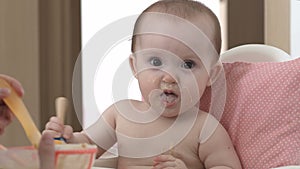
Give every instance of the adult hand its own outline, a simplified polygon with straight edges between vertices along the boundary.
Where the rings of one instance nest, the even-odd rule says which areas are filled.
[[[13,117],[11,112],[4,102],[3,100],[4,98],[9,96],[10,92],[10,90],[6,88],[0,88],[0,135],[4,133],[5,127],[12,121],[12,117]],[[7,81],[16,91],[19,96],[23,96],[24,94],[24,90],[20,82],[15,79],[11,77],[6,75],[0,74],[0,78],[1,78]]]
[[[13,78],[9,76],[2,74],[0,74],[0,78],[1,78],[7,81],[15,90],[19,96],[23,96],[24,94],[24,90],[20,82]],[[10,93],[10,91],[8,89],[4,88],[0,88],[0,99],[4,99],[3,98],[8,96]]]
[[[44,133],[41,138],[41,139],[38,150],[40,163],[40,169],[54,169],[55,167],[55,153],[54,142],[52,137],[50,133]]]

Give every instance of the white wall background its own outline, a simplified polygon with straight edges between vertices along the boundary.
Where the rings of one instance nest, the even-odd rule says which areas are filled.
[[[290,14],[291,19],[290,20],[291,23],[290,28],[290,46],[291,50],[290,53],[293,58],[300,58],[300,0],[291,0],[291,4],[290,4],[291,9]]]
[[[100,64],[94,78],[93,74],[95,63],[95,59],[87,56],[82,55],[82,62],[83,96],[83,128],[87,127],[95,122],[102,112],[110,105],[114,102],[112,98],[112,79],[117,69],[122,62],[127,60],[127,59],[130,54],[130,43],[129,38],[120,42],[112,47],[103,61],[100,67]],[[119,0],[120,1],[113,0],[109,1],[93,0],[81,0],[82,8],[82,46],[84,50],[90,39],[100,30],[114,21],[116,21],[124,17],[141,13],[144,9],[157,0],[129,0],[125,1]],[[128,87],[128,98],[140,99],[139,90],[137,82],[133,79],[131,84]],[[219,0],[200,0],[213,10],[219,17]],[[94,93],[92,96],[87,92],[90,88],[92,80],[94,83]],[[97,107],[93,106],[93,100],[95,100]]]

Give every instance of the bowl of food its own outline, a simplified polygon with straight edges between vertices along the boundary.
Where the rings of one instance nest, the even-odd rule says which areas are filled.
[[[95,158],[97,150],[97,146],[83,143],[84,144],[59,144],[55,145],[55,161],[56,169],[91,169],[94,163]]]
[[[55,163],[56,169],[91,169],[93,166],[97,150],[97,145],[81,144],[55,144]],[[32,146],[27,147],[15,147],[9,148],[5,150],[0,150],[0,169],[39,169],[39,158],[37,149]]]

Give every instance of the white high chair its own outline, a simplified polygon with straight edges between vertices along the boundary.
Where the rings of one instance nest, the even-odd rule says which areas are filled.
[[[281,62],[285,61],[292,60],[292,57],[284,51],[278,48],[271,46],[263,44],[246,44],[244,45],[238,46],[231,49],[221,54],[221,60],[223,63],[242,62]]]
[[[287,53],[280,49],[272,46],[261,44],[245,44],[247,45],[243,45],[236,47],[235,47],[221,54],[221,60],[223,63],[242,62],[281,62],[285,61],[292,60],[291,56],[287,54]],[[116,168],[117,162],[117,157],[110,157],[106,158],[106,157],[102,158],[101,156],[101,158],[96,160],[93,169],[109,169]]]

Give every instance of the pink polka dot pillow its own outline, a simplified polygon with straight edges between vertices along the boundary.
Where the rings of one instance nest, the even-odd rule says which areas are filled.
[[[292,61],[274,63],[244,63],[240,62],[232,63],[223,63],[226,77],[227,91],[226,103],[221,121],[222,125],[226,128],[232,140],[238,154],[245,169],[264,169],[289,165],[300,165],[300,58]],[[203,105],[201,107],[207,111],[207,104],[209,89],[201,99]]]

